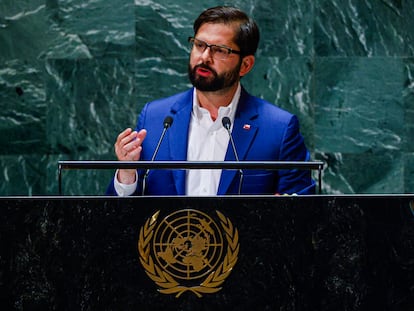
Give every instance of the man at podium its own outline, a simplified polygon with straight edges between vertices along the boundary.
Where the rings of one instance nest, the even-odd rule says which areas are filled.
[[[191,49],[188,67],[188,76],[194,88],[172,96],[147,103],[140,113],[135,131],[129,128],[120,133],[115,144],[115,152],[119,161],[186,161],[308,161],[310,156],[299,130],[299,123],[297,117],[266,101],[249,94],[240,83],[241,78],[250,72],[255,62],[255,54],[259,41],[259,30],[255,22],[239,9],[231,7],[221,6],[204,10],[194,22],[194,36],[187,38]],[[172,170],[150,170],[118,169],[107,190],[107,195],[184,195],[197,196],[243,194],[313,194],[316,189],[309,170],[230,170],[208,169]]]

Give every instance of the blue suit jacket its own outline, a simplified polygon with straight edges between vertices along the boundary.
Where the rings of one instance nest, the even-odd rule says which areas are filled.
[[[298,119],[293,115],[261,99],[250,95],[242,88],[240,99],[236,113],[232,133],[240,161],[306,161],[310,158],[299,130]],[[171,97],[150,102],[144,107],[138,119],[137,130],[144,128],[149,132],[143,143],[143,148],[140,159],[150,161],[163,130],[163,122],[166,116],[172,116],[174,120],[172,125],[168,130],[160,147],[155,160],[172,161],[186,160],[187,154],[188,133],[193,101],[193,89],[184,92]],[[294,194],[313,194],[315,190],[315,184],[311,177],[310,171],[304,170],[243,170],[242,194]],[[151,170],[146,181],[146,195],[185,195],[185,170],[163,170]],[[237,194],[240,176],[236,170],[223,170],[218,189],[218,195],[231,194]],[[235,161],[233,150],[230,143],[225,157],[225,161]],[[143,172],[139,172],[139,180],[136,195],[141,194]],[[116,195],[112,180],[107,190],[107,195]]]

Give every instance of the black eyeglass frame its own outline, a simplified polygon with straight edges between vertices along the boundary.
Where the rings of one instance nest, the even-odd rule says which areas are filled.
[[[197,41],[202,43],[206,46],[203,52],[208,48],[210,48],[210,52],[212,52],[213,58],[216,54],[214,50],[215,47],[227,50],[226,58],[223,59],[227,59],[228,56],[232,54],[242,55],[242,52],[237,50],[235,50],[227,46],[223,45],[210,44],[202,40],[190,36],[189,38],[188,36],[188,41],[191,45],[193,47],[196,42]],[[213,47],[213,51],[212,49]]]

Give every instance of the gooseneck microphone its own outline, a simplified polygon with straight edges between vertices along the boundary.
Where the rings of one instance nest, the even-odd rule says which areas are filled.
[[[235,157],[237,162],[239,162],[239,158],[238,155],[234,142],[231,131],[231,119],[226,116],[222,118],[222,123],[224,128],[227,130]],[[242,185],[243,179],[243,173],[242,169],[239,169],[240,180],[238,189],[238,193],[240,196],[241,192]]]
[[[159,140],[152,156],[151,161],[154,161],[157,154],[159,150],[161,144],[167,131],[171,126],[173,122],[173,118],[170,116],[166,116],[163,122],[163,130]],[[148,168],[145,173],[143,178],[142,195],[144,195],[146,187],[146,180],[148,176],[150,170]]]
[[[173,122],[173,118],[170,116],[168,116],[164,119],[163,124],[163,130],[157,145],[155,150],[151,159],[151,161],[154,161],[159,149],[161,144],[168,129],[172,124]]]

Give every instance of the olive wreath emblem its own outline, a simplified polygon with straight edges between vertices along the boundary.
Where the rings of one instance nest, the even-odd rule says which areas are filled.
[[[154,229],[157,223],[157,219],[160,211],[158,211],[149,217],[142,228],[141,226],[138,244],[139,258],[142,265],[150,279],[156,283],[159,287],[158,292],[165,294],[175,294],[176,299],[184,293],[190,291],[200,298],[204,294],[210,294],[218,292],[222,289],[221,285],[230,274],[238,259],[239,247],[238,241],[239,237],[237,228],[234,228],[230,220],[220,212],[216,211],[218,218],[219,216],[221,226],[224,230],[227,243],[227,251],[223,261],[219,264],[215,270],[211,271],[203,281],[199,285],[193,286],[186,286],[179,283],[173,276],[156,264],[152,257],[150,249],[152,240],[154,236]]]

